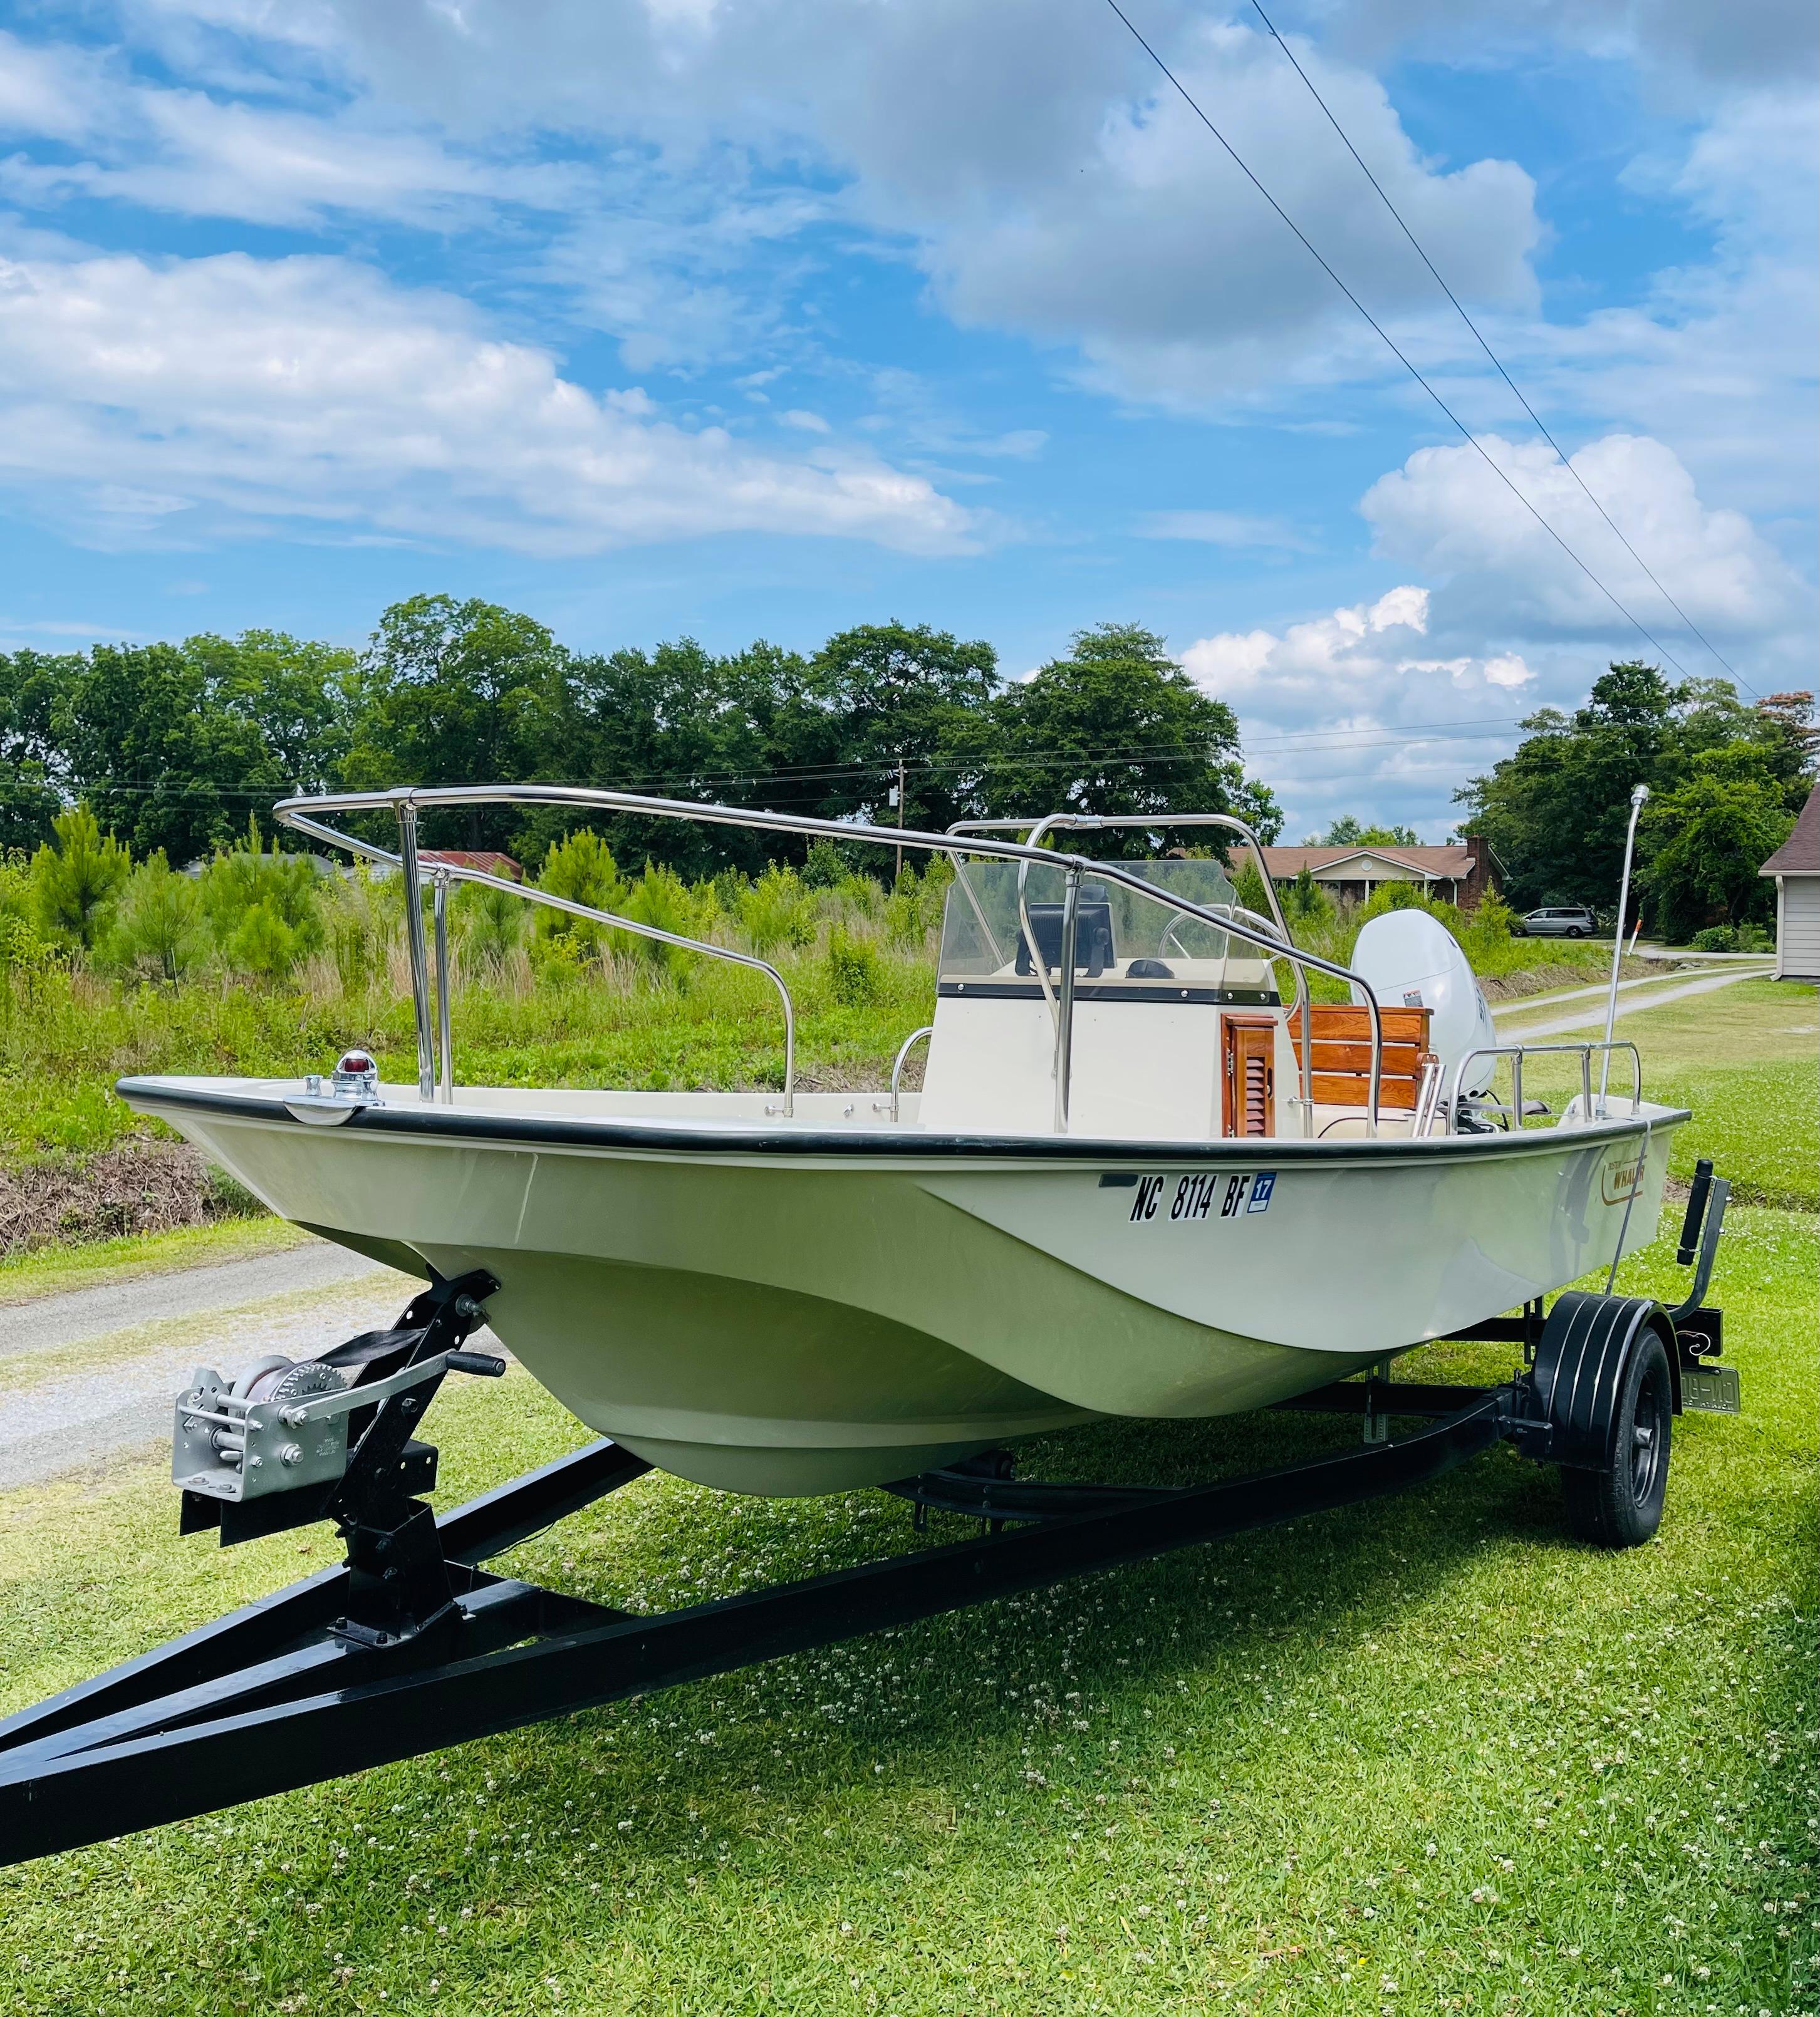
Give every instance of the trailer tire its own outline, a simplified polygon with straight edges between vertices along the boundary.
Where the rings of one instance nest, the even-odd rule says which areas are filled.
[[[1638,1546],[1654,1537],[1661,1521],[1670,1454],[1674,1390],[1667,1355],[1659,1334],[1649,1329],[1637,1338],[1615,1404],[1612,1451],[1608,1462],[1598,1468],[1563,1468],[1561,1474],[1569,1525],[1580,1539],[1611,1550]]]

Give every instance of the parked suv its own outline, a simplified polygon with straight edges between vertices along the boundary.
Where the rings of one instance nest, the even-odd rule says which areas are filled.
[[[1597,928],[1594,912],[1587,907],[1556,907],[1536,910],[1526,915],[1522,921],[1522,929],[1527,936],[1553,936],[1575,939],[1593,936]]]

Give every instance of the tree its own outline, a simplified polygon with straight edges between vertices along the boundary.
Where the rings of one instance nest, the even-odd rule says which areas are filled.
[[[1168,654],[1161,637],[1138,626],[1107,625],[1077,633],[1070,655],[1052,661],[955,725],[949,747],[972,768],[975,802],[991,817],[1034,814],[1058,810],[1110,815],[1237,810],[1269,841],[1280,830],[1280,816],[1267,788],[1245,779],[1240,760],[1238,723],[1230,706],[1203,693]],[[1083,851],[1122,852],[1132,836],[1078,835],[1069,844]]]
[[[1726,680],[1692,680],[1672,686],[1655,667],[1617,664],[1594,684],[1587,704],[1570,716],[1547,709],[1523,723],[1529,734],[1512,756],[1454,795],[1472,810],[1468,824],[1490,846],[1505,871],[1510,896],[1518,908],[1572,901],[1609,907],[1616,896],[1633,785],[1648,783],[1653,800],[1639,830],[1638,882],[1665,929],[1678,929],[1701,907],[1726,913],[1758,903],[1754,874],[1771,848],[1757,850],[1772,809],[1792,816],[1812,785],[1811,695],[1782,695],[1747,708]],[[1729,815],[1720,802],[1733,788],[1743,795]],[[1654,857],[1670,850],[1659,870]]]
[[[633,648],[569,662],[560,719],[550,727],[562,752],[551,751],[545,774],[619,789],[699,802],[717,801],[814,815],[823,810],[826,772],[841,760],[835,719],[817,699],[807,660],[761,640],[739,653],[718,658],[687,637],[645,651]],[[624,814],[591,820],[626,861],[653,861],[698,879],[729,868],[755,875],[770,858],[800,861],[804,844],[789,837]],[[516,831],[515,852],[535,863],[553,839],[576,824],[572,813],[529,816]]]
[[[52,726],[52,697],[81,661],[72,655],[49,656],[27,649],[13,655],[0,654],[0,850],[34,848],[50,836],[52,817],[59,808],[59,752]]]
[[[51,940],[92,951],[109,929],[114,902],[132,867],[130,854],[110,835],[104,836],[87,806],[78,806],[56,816],[52,822],[54,839],[39,847],[31,863],[31,881],[41,930]]]
[[[386,609],[352,681],[352,723],[343,774],[353,789],[380,789],[395,785],[522,781],[550,774],[545,766],[562,756],[562,738],[554,731],[565,712],[567,655],[541,624],[496,604],[439,594],[417,596]],[[425,845],[502,850],[523,814],[502,805],[427,812],[420,835]]]
[[[1504,868],[1510,893],[1518,909],[1551,904],[1611,904],[1618,887],[1632,786],[1645,781],[1657,792],[1674,788],[1685,767],[1685,752],[1677,737],[1677,710],[1688,696],[1668,684],[1657,669],[1634,662],[1614,665],[1594,683],[1588,703],[1570,716],[1549,708],[1524,720],[1526,738],[1486,777],[1473,779],[1454,796],[1470,808],[1468,824],[1487,842]]]
[[[339,783],[348,745],[357,658],[352,650],[268,630],[251,629],[232,640],[208,633],[190,637],[182,647],[184,655],[199,669],[210,702],[251,724],[269,752],[289,792],[315,793],[331,790]]]
[[[1656,845],[1641,882],[1659,929],[1678,943],[1708,926],[1766,919],[1773,902],[1772,886],[1757,872],[1793,825],[1770,753],[1753,741],[1737,741],[1695,756],[1689,778],[1674,792],[1648,804],[1644,817]]]
[[[575,831],[547,850],[536,884],[550,894],[593,909],[616,912],[622,909],[628,892],[613,855],[598,833],[585,828]],[[536,909],[536,931],[540,941],[559,940],[574,948],[597,949],[605,934],[604,928],[545,906]]]
[[[1414,830],[1401,825],[1363,824],[1352,815],[1344,815],[1332,822],[1323,841],[1310,841],[1309,845],[1373,846],[1420,845],[1418,837]]]
[[[240,826],[250,806],[284,796],[288,781],[256,725],[211,696],[203,669],[175,645],[160,644],[140,647],[99,645],[73,660],[52,700],[51,727],[61,753],[65,788],[88,802],[101,826],[121,836],[141,857],[161,849],[179,865],[210,852]]]
[[[172,871],[161,850],[133,869],[122,886],[107,947],[114,962],[125,967],[149,966],[162,979],[174,984],[200,959],[208,947],[198,884],[193,879]]]
[[[823,785],[821,816],[837,818],[856,814],[875,824],[915,825],[941,832],[966,814],[965,801],[942,760],[947,745],[970,715],[988,706],[999,687],[995,651],[984,640],[961,643],[950,633],[895,622],[854,627],[830,637],[811,664],[815,698],[828,715],[844,774]],[[891,803],[902,763],[907,799],[901,820]]]

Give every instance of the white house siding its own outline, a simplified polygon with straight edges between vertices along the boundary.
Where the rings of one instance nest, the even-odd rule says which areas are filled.
[[[1797,874],[1778,876],[1778,977],[1820,980],[1820,876]]]

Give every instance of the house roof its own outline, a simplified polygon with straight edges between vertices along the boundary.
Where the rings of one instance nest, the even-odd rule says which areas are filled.
[[[419,853],[420,863],[468,868],[519,882],[523,880],[523,870],[518,861],[502,852],[486,850],[473,851],[422,850]]]
[[[1374,861],[1401,866],[1419,877],[1463,881],[1478,864],[1475,850],[1467,846],[1269,846],[1262,850],[1272,880],[1292,880],[1305,865],[1312,875],[1336,880],[1365,879],[1365,865]],[[1360,872],[1350,877],[1331,874],[1334,869],[1357,864]]]
[[[1816,785],[1808,797],[1787,840],[1758,871],[1764,875],[1820,875],[1820,785]]]

